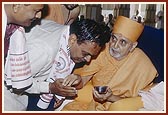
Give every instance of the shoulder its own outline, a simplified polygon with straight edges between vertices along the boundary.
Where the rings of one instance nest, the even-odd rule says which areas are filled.
[[[42,32],[42,35],[46,34],[57,33],[59,31],[69,30],[69,25],[62,25],[55,22],[51,20],[43,19],[42,19],[40,24],[37,25],[32,28],[31,29],[28,33],[27,31],[27,34],[34,34],[35,35],[40,33],[41,34]]]
[[[32,32],[34,28],[35,31],[43,32],[43,34],[46,33],[48,34],[49,32],[49,34],[54,33],[60,33],[60,32],[65,30],[69,30],[69,25],[62,25],[55,22],[51,20],[49,20],[43,19],[42,21],[41,19],[41,24],[34,27],[32,30]]]
[[[42,20],[40,25],[37,25],[31,29],[32,30],[26,33],[26,37],[28,40],[35,39],[42,39],[40,40],[44,39],[48,39],[55,38],[53,39],[59,38],[59,37],[62,33],[66,31],[69,32],[69,26],[61,25],[56,23],[56,22],[49,20],[44,19]]]
[[[130,57],[135,58],[137,60],[139,60],[139,62],[143,62],[142,63],[146,61],[147,62],[151,63],[151,60],[150,59],[143,50],[139,48],[135,48],[135,50],[133,52]]]
[[[41,21],[41,25],[40,23],[39,27],[46,30],[47,31],[53,31],[54,32],[56,30],[65,29],[70,27],[67,25],[63,25],[59,24],[54,21],[45,19],[42,19]]]
[[[142,49],[138,48],[135,48],[135,50],[133,52],[134,55],[140,56],[140,55],[144,57],[148,57],[147,56]]]

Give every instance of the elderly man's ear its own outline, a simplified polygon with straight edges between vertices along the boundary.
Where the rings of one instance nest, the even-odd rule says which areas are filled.
[[[133,51],[136,47],[138,44],[138,42],[134,42],[132,45],[131,49],[130,47],[130,52],[134,52]]]

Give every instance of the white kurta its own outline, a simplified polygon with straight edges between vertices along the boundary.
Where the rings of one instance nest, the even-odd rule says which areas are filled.
[[[63,37],[68,32],[69,35],[69,26],[66,26],[58,24],[56,22],[48,20],[42,20],[41,25],[38,25],[32,29],[29,33],[26,34],[28,50],[29,50],[29,55],[31,66],[32,74],[34,79],[33,80],[33,84],[31,88],[26,91],[29,93],[33,93],[37,94],[44,93],[48,93],[49,91],[49,83],[44,81],[45,80],[48,78],[51,68],[53,64],[54,59],[60,47],[59,40],[60,42],[61,37]]]
[[[66,76],[70,75],[74,67],[75,63],[71,60],[70,53],[70,49],[68,44],[69,36],[69,31],[68,33],[63,36],[65,37],[61,37],[60,42],[59,41],[60,46],[59,50],[54,60],[54,62],[49,76],[47,80],[47,81],[52,82],[53,82],[57,79],[59,78],[63,78],[63,80]],[[37,104],[38,106],[39,107],[43,109],[47,109],[49,105],[51,100],[52,100],[53,96],[55,96],[59,99],[66,98],[61,96],[50,94],[42,94],[40,97],[40,99]],[[65,100],[62,105],[61,107],[57,108],[57,110],[61,110],[64,106],[63,105],[65,105],[70,102],[73,101],[68,99],[69,100]]]
[[[37,25],[31,29],[32,30],[28,33],[26,33],[26,45],[29,52],[29,56],[31,68],[31,72],[33,80],[32,82],[33,82],[32,86],[28,89],[27,88],[26,92],[31,93],[37,94],[44,93],[48,93],[49,91],[49,83],[44,81],[47,79],[55,57],[57,53],[60,46],[59,44],[59,40],[64,34],[65,33],[69,32],[69,26],[66,26],[60,25],[52,21],[46,20],[42,20],[41,25]],[[4,102],[5,104],[4,106],[5,110],[19,111],[20,110],[26,110],[28,103],[28,96],[26,95],[16,95],[7,90],[5,86]]]

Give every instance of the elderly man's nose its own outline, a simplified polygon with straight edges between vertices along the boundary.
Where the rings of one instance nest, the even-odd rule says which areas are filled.
[[[118,46],[119,41],[117,41],[116,43],[115,41],[114,47],[117,48]]]

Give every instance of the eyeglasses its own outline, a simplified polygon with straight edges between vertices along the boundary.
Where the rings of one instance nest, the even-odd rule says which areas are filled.
[[[69,20],[70,16],[70,12],[74,9],[80,5],[77,4],[62,4],[69,10],[67,20],[65,21],[65,25],[67,25],[69,23],[70,19]]]

